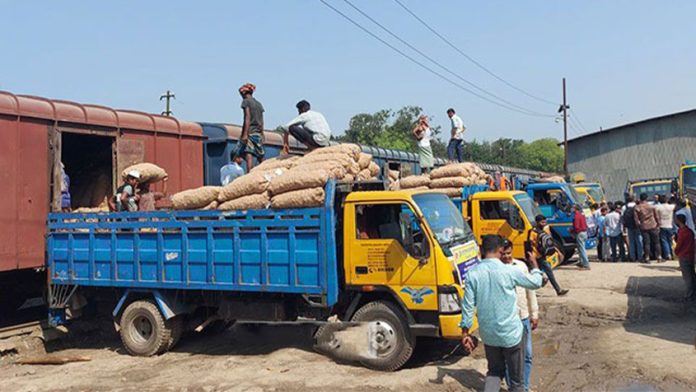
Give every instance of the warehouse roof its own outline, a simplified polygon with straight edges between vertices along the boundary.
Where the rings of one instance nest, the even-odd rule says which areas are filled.
[[[602,129],[598,131],[586,134],[573,138],[568,139],[568,142],[574,141],[613,131],[654,121],[674,117],[690,114],[696,114],[696,109],[688,110],[669,114],[646,119],[631,123],[625,124],[610,128],[606,129]]]

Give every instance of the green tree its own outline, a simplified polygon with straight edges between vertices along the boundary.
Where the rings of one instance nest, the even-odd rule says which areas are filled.
[[[564,153],[562,148],[559,145],[559,141],[552,138],[543,138],[521,146],[520,151],[521,166],[530,169],[551,172],[561,172],[563,168]]]
[[[387,110],[382,110],[372,114],[363,113],[355,115],[350,119],[349,128],[344,135],[334,138],[340,141],[357,143],[379,147],[415,152],[417,144],[411,132],[419,116],[423,114],[422,108],[417,106],[405,106],[397,111]],[[431,127],[433,138],[431,142],[434,155],[440,157],[446,157],[446,146],[439,139],[440,127]]]

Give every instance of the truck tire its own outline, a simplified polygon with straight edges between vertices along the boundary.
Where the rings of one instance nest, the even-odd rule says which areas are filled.
[[[570,260],[575,253],[576,249],[574,248],[568,248],[563,250],[563,255],[564,259],[563,262],[564,264],[570,261]]]
[[[169,340],[167,346],[163,352],[169,351],[178,343],[180,339],[183,334],[184,328],[184,323],[183,316],[177,316],[169,320],[171,327],[171,335]]]
[[[353,316],[351,321],[360,322],[370,322],[374,332],[369,343],[374,349],[376,356],[372,358],[361,359],[361,363],[371,369],[383,371],[394,371],[399,369],[411,358],[415,345],[415,338],[411,335],[408,323],[402,311],[394,304],[384,301],[374,301],[363,305]]]
[[[321,353],[329,353],[340,348],[340,341],[337,340],[334,335],[334,327],[328,324],[324,324],[317,328],[313,335],[314,342],[312,347],[317,351]]]
[[[128,305],[121,316],[120,325],[120,336],[123,344],[126,349],[131,355],[140,356],[151,356],[162,353],[175,344],[177,339],[173,335],[173,328],[177,322],[176,318],[169,320],[165,320],[156,305],[151,300],[137,300]]]

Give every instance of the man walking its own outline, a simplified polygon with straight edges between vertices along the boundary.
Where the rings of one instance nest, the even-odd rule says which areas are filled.
[[[634,208],[634,216],[636,224],[640,230],[643,242],[643,262],[647,263],[651,260],[657,259],[659,263],[662,262],[661,247],[659,239],[659,228],[657,212],[653,206],[648,203],[648,196],[645,192],[640,195],[640,203]]]
[[[239,92],[243,100],[241,106],[244,117],[240,142],[243,147],[240,153],[245,155],[247,166],[247,170],[253,169],[253,158],[255,157],[260,164],[264,159],[265,154],[264,145],[264,121],[263,117],[264,109],[261,103],[252,96],[257,86],[248,83],[239,88]]]
[[[289,153],[289,135],[291,135],[299,142],[305,145],[310,151],[321,147],[328,147],[331,137],[331,130],[326,119],[321,113],[311,110],[311,106],[309,102],[305,100],[301,100],[296,105],[299,115],[283,127],[284,131],[283,142],[284,143],[283,150],[284,153]]]
[[[586,219],[583,212],[582,206],[575,204],[574,209],[573,225],[571,232],[575,237],[579,260],[578,265],[581,270],[590,270],[590,265],[586,250],[587,232],[588,228]]]
[[[516,289],[517,305],[518,313],[524,327],[526,338],[524,342],[524,358],[523,381],[524,391],[529,391],[529,383],[532,367],[532,331],[537,329],[539,317],[539,309],[535,290],[527,289],[518,286]],[[525,262],[512,258],[513,244],[508,239],[504,239],[501,261],[505,264],[518,269],[526,275],[530,272]],[[507,385],[511,385],[509,374],[506,378]]]
[[[515,287],[519,286],[529,289],[539,289],[542,283],[542,275],[533,256],[528,255],[532,269],[529,275],[516,268],[511,268],[500,261],[503,243],[502,238],[496,235],[487,235],[482,238],[483,260],[469,271],[466,279],[461,322],[463,347],[470,352],[475,348],[473,339],[469,333],[473,320],[475,308],[478,319],[480,334],[485,346],[485,353],[488,363],[488,368],[484,392],[500,391],[501,381],[507,370],[510,377],[509,392],[523,392],[523,366],[525,331],[517,310]]]
[[[466,128],[465,127],[461,119],[455,112],[454,108],[449,108],[446,113],[451,120],[451,138],[448,145],[447,151],[448,155],[448,159],[451,163],[464,161],[463,152],[463,135]]]
[[[562,296],[567,294],[569,290],[561,288],[555,277],[552,266],[547,259],[550,255],[554,254],[556,251],[547,221],[545,216],[540,214],[535,217],[535,227],[529,233],[529,239],[534,257],[537,261],[540,269],[545,273],[548,279],[558,296]]]
[[[627,232],[628,242],[628,249],[629,259],[632,261],[637,261],[642,260],[643,251],[642,240],[638,226],[635,221],[635,210],[636,204],[633,197],[629,195],[622,217],[622,222]]]
[[[659,204],[654,206],[658,217],[659,229],[659,234],[662,253],[661,254],[663,260],[673,260],[672,252],[673,220],[675,205],[674,203],[668,203],[666,195],[659,195]]]
[[[611,248],[611,261],[616,262],[620,259],[624,262],[626,257],[623,239],[623,226],[620,211],[622,206],[618,203],[615,203],[614,208],[611,212],[606,215],[605,220],[605,225],[607,234]],[[617,247],[619,251],[617,256]]]

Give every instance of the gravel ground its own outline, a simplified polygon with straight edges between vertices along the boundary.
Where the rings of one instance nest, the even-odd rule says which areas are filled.
[[[353,391],[357,390],[398,391],[454,391],[481,390],[487,364],[481,348],[468,357],[462,356],[455,343],[429,340],[420,341],[416,353],[405,369],[390,374],[368,370],[349,360],[318,354],[312,348],[311,328],[307,326],[263,326],[256,328],[241,325],[215,336],[188,336],[171,352],[152,358],[134,358],[125,353],[116,334],[108,328],[82,333],[79,338],[50,344],[48,350],[59,354],[88,356],[92,361],[55,366],[16,365],[12,355],[0,357],[0,378],[3,391],[99,391],[106,390],[139,391],[181,390],[188,391]],[[556,270],[559,281],[571,291],[566,297],[558,297],[548,288],[540,289],[541,323],[534,335],[535,368],[531,379],[535,391],[619,391],[696,390],[696,373],[694,341],[696,334],[696,306],[682,301],[683,286],[676,261],[662,264],[646,265],[630,263],[593,263],[592,271],[580,271],[569,265]]]

